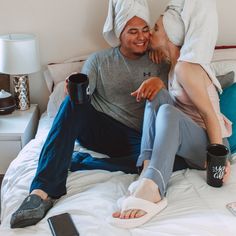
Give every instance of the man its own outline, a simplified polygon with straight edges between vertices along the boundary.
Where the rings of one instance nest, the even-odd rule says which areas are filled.
[[[136,162],[140,149],[142,121],[144,108],[144,99],[152,100],[165,83],[156,76],[160,75],[160,66],[151,62],[146,53],[149,42],[149,14],[146,0],[110,0],[107,20],[104,27],[104,37],[113,48],[93,54],[85,63],[82,72],[88,75],[91,97],[91,103],[77,105],[73,104],[67,96],[61,106],[55,119],[41,152],[37,171],[30,188],[30,194],[23,202],[17,211],[11,217],[11,228],[23,227],[35,224],[42,219],[53,205],[52,199],[57,199],[66,193],[66,185],[67,173],[70,166],[74,145],[76,139],[86,148],[108,155],[111,159],[99,160],[92,160],[87,166],[83,166],[83,160],[80,169],[88,169],[95,168],[111,170],[120,170],[136,174]]]

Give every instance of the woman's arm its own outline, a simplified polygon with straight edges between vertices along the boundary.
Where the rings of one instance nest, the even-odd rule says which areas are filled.
[[[208,94],[207,90],[207,86],[209,86],[211,82],[206,73],[200,65],[184,62],[178,62],[175,69],[178,81],[185,90],[192,101],[198,109],[200,114],[204,121],[210,142],[211,143],[218,143],[222,144],[222,137],[220,125],[213,107]],[[227,181],[230,175],[231,170],[230,169],[230,163],[227,159],[225,172],[223,182]]]
[[[205,124],[207,133],[210,141],[210,143],[218,143],[222,144],[222,137],[220,125],[214,109],[209,97],[207,90],[207,86],[209,86],[211,82],[206,73],[200,65],[186,62],[178,62],[175,67],[175,72],[176,78],[180,84],[184,89],[193,103],[197,108]]]

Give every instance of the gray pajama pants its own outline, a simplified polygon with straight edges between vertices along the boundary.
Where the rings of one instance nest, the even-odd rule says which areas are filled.
[[[142,177],[152,179],[158,186],[162,197],[164,196],[166,191],[168,182],[171,176],[174,162],[176,154],[184,158],[189,165],[197,169],[204,169],[204,166],[206,158],[206,148],[209,143],[208,135],[207,135],[206,130],[201,127],[188,116],[174,106],[174,103],[167,90],[162,89],[152,102],[147,102],[144,115],[143,130],[140,155],[137,162],[137,166],[142,166],[144,160],[150,160],[150,164]],[[224,143],[227,147],[228,145],[227,139],[224,139]]]

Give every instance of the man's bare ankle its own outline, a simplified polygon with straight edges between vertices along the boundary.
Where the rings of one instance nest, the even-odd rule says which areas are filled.
[[[29,194],[36,194],[37,195],[44,200],[46,200],[48,198],[48,194],[42,190],[40,189],[35,189]]]

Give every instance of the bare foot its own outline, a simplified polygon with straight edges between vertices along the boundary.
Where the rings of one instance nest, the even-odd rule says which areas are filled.
[[[150,160],[145,160],[143,163],[143,168],[139,178],[141,179],[150,162]]]
[[[139,198],[155,203],[159,202],[161,199],[161,198],[158,187],[155,182],[151,180],[146,178],[142,178],[133,195],[134,197]],[[119,211],[115,212],[112,216],[115,218],[125,219],[138,218],[143,216],[147,213],[146,212],[139,209],[131,209],[133,210],[128,210],[123,212]]]
[[[48,194],[42,190],[40,189],[35,189],[29,194],[34,194],[39,196],[41,199],[46,200],[48,198]]]

